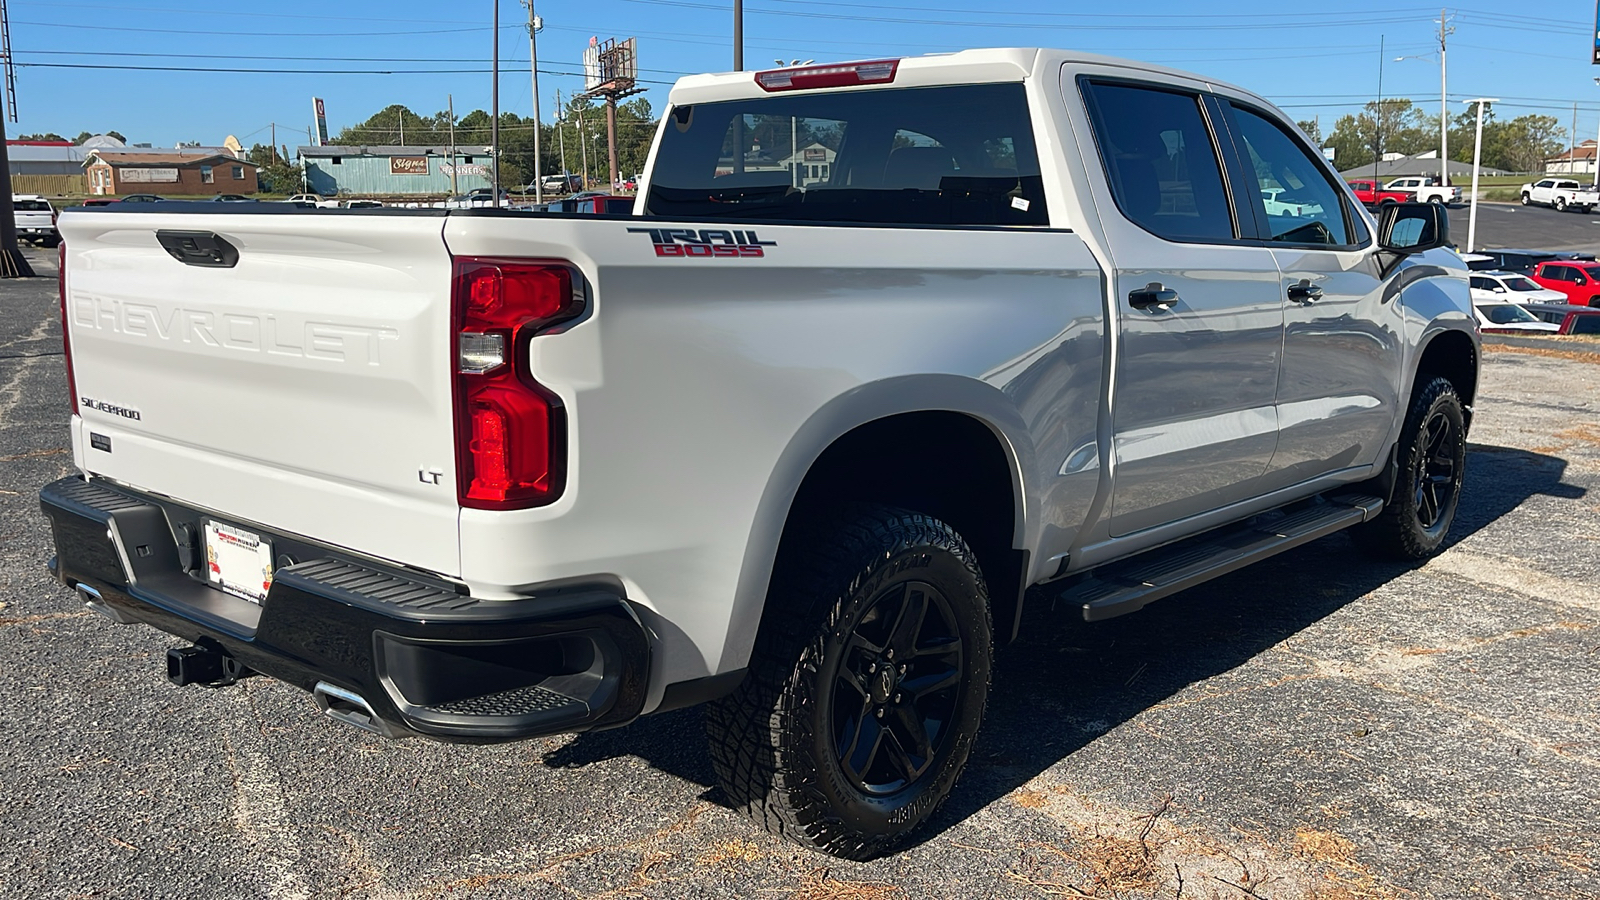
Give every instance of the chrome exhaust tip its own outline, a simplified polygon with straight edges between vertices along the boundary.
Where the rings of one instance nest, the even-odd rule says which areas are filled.
[[[135,624],[138,620],[115,606],[106,602],[98,590],[80,582],[75,588],[80,599],[88,609],[117,624]]]
[[[325,682],[318,682],[313,689],[313,698],[324,714],[333,719],[391,739],[400,736],[391,725],[376,715],[366,700],[358,694]]]

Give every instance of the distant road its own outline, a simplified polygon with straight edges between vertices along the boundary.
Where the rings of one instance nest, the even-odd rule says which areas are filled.
[[[1512,204],[1479,203],[1476,248],[1516,248],[1600,251],[1600,212],[1589,214],[1559,212],[1543,207],[1524,207]],[[1465,204],[1449,211],[1451,236],[1458,246],[1465,247],[1468,235],[1469,207]]]

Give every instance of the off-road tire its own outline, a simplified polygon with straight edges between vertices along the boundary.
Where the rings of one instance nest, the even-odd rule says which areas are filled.
[[[1431,557],[1441,550],[1459,506],[1466,453],[1465,419],[1460,399],[1451,383],[1446,378],[1436,377],[1418,385],[1408,410],[1398,448],[1393,496],[1376,519],[1350,530],[1353,538],[1369,553],[1386,558],[1417,561]],[[1442,435],[1436,430],[1443,425],[1448,430]]]
[[[733,694],[709,705],[705,718],[712,762],[729,802],[775,834],[835,856],[861,861],[893,850],[942,805],[963,769],[984,713],[991,671],[992,634],[985,583],[972,550],[950,526],[930,516],[887,506],[858,504],[789,527],[774,570],[765,614],[744,682]],[[914,760],[896,734],[912,716],[924,730],[924,767],[908,780],[867,783],[868,775]],[[891,602],[912,611],[916,591],[925,589],[922,618],[910,641],[922,650],[910,662],[890,664],[901,620],[884,611]],[[862,758],[854,737],[875,735],[858,779],[840,757]],[[940,712],[947,724],[930,731],[922,713],[933,700],[951,705]],[[895,704],[873,705],[880,680],[890,682]],[[875,676],[857,677],[865,657],[886,662]],[[950,662],[949,638],[935,638],[943,629],[960,641],[955,663]],[[933,691],[931,685],[955,677],[955,686]],[[867,638],[885,628],[881,648]]]

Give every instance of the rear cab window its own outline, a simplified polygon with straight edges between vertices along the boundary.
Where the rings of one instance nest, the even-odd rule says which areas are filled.
[[[945,226],[1047,226],[1049,219],[1026,95],[1022,83],[810,92],[674,107],[661,137],[643,212],[666,217],[711,217],[721,220],[806,221]]]
[[[1116,205],[1125,217],[1156,236],[1179,242],[1234,241],[1238,236],[1218,156],[1197,94],[1182,89],[1084,80],[1082,88],[1096,140]]]

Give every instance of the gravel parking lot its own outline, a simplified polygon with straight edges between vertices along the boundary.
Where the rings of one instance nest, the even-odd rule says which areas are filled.
[[[23,897],[683,897],[866,898],[1083,896],[1231,898],[1600,897],[1600,362],[1499,349],[1487,354],[1455,544],[1422,568],[1370,562],[1339,534],[1125,617],[1091,627],[1045,602],[1028,610],[1023,641],[1000,655],[988,721],[970,770],[922,843],[894,857],[860,865],[819,857],[768,837],[720,804],[694,709],[647,719],[622,730],[491,748],[385,741],[320,717],[305,693],[258,677],[226,690],[176,689],[163,679],[163,653],[177,642],[144,627],[117,627],[85,611],[43,569],[51,548],[36,490],[71,470],[54,278],[0,283],[0,724],[0,788],[6,798],[0,856],[0,895]],[[1594,229],[1590,217],[1567,216],[1560,228]],[[39,272],[53,276],[53,255],[33,254]],[[1507,221],[1546,212],[1506,210]]]

